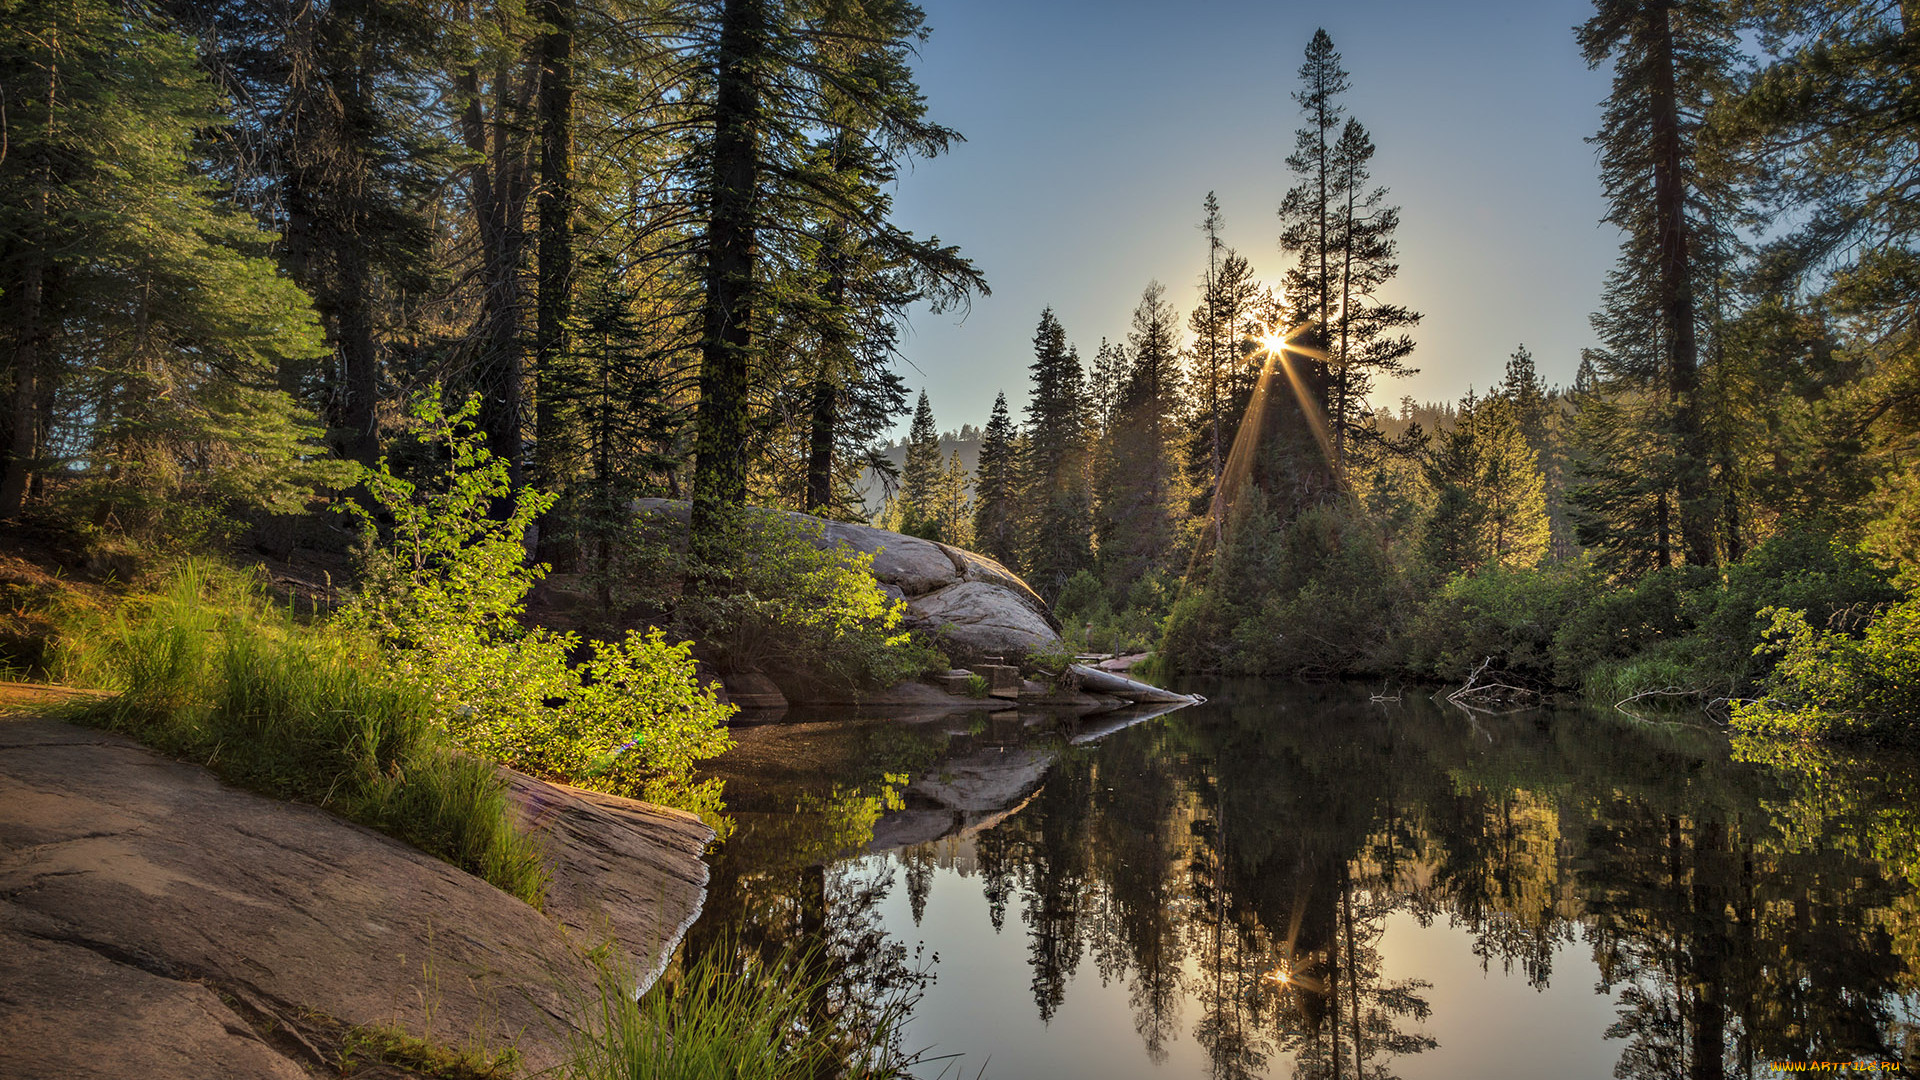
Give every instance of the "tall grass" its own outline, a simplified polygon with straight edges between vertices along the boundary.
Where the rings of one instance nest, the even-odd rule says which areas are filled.
[[[899,1051],[899,1033],[918,995],[899,993],[856,1009],[829,1009],[829,975],[808,954],[789,952],[768,963],[749,959],[744,970],[736,967],[734,950],[721,948],[706,952],[635,1000],[623,981],[604,970],[599,998],[574,1044],[566,1080],[811,1080],[830,1076],[846,1080],[900,1080],[918,1060]]]
[[[205,562],[187,562],[153,595],[128,602],[124,609],[63,633],[58,666],[67,680],[117,691],[115,697],[83,709],[77,718],[118,730],[170,754],[204,763],[229,782],[281,798],[311,802],[412,844],[532,904],[541,903],[546,878],[541,850],[514,823],[504,783],[489,763],[454,752],[434,720],[429,698],[383,673],[373,648],[347,634],[302,625],[265,602],[251,579],[233,570]]]

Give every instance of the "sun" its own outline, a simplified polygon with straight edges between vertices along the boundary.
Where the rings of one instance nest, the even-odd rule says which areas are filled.
[[[1259,340],[1264,350],[1276,355],[1291,347],[1289,334],[1275,330],[1270,330],[1260,336]]]

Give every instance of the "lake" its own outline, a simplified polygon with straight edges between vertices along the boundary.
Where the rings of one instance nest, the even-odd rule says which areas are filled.
[[[913,719],[822,719],[738,728],[738,747],[716,763],[738,826],[716,855],[710,900],[687,948],[812,948],[835,958],[840,1006],[917,996],[902,1044],[928,1051],[919,1075],[1014,1078],[1328,1077],[1337,1078],[1738,1077],[1776,1075],[1775,1063],[1846,1062],[1880,1071],[1920,1069],[1920,779],[1913,760],[1796,753],[1746,762],[1705,717],[1667,723],[1572,708],[1473,714],[1410,691],[1384,702],[1363,688],[1246,681],[1191,683],[1209,702],[1165,715],[1069,718],[1011,711]]]

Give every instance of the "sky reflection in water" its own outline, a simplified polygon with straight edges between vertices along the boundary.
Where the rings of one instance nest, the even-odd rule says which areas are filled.
[[[783,725],[742,731],[741,749],[721,762],[741,830],[717,860],[710,907],[689,944],[809,942],[849,959],[848,983],[899,978],[918,942],[940,958],[905,1043],[965,1054],[964,1073],[1004,1077],[1703,1077],[1767,1075],[1774,1060],[1919,1061],[1920,787],[1911,761],[1792,760],[1784,771],[1733,760],[1717,733],[1570,711],[1471,718],[1415,698],[1380,706],[1363,691],[1251,683],[1203,686],[1210,703],[1073,746],[1089,726],[1035,716]],[[882,793],[913,777],[889,811]]]

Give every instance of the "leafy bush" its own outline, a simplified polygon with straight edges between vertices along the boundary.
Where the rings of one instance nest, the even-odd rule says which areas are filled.
[[[206,763],[225,780],[274,796],[312,802],[404,840],[532,903],[538,903],[546,881],[539,847],[513,824],[503,780],[485,761],[456,753],[434,721],[433,702],[383,670],[375,651],[363,638],[299,626],[263,601],[250,578],[212,564],[188,562],[156,596],[132,599],[125,609],[69,632],[70,672],[119,695],[85,711],[80,718],[122,731],[169,754]]]
[[[1759,649],[1770,622],[1761,612],[1774,607],[1800,610],[1823,626],[1868,611],[1899,596],[1886,573],[1863,550],[1808,530],[1783,531],[1719,574],[1708,568],[1682,566],[1655,571],[1626,589],[1603,595],[1569,614],[1554,642],[1555,681],[1599,700],[1614,701],[1649,689],[1671,688],[1702,697],[1736,697],[1753,691],[1767,675],[1774,654]]]
[[[665,590],[676,580],[699,581],[701,588],[678,598],[681,616],[725,669],[767,671],[783,683],[843,692],[889,686],[949,666],[936,648],[902,628],[907,605],[889,596],[871,575],[872,556],[843,547],[824,547],[820,523],[776,512],[751,510],[735,515],[719,547],[726,552],[724,564],[710,565],[692,559],[654,569],[654,589]]]
[[[1736,706],[1732,723],[1743,735],[1783,741],[1850,740],[1920,743],[1920,599],[1911,599],[1884,610],[1857,638],[1841,631],[1815,629],[1803,613],[1775,608],[1762,613],[1771,620],[1768,648],[1781,656],[1768,682],[1768,697]]]
[[[442,721],[458,746],[533,775],[690,809],[722,829],[720,781],[693,781],[693,765],[731,746],[724,724],[734,711],[698,680],[687,644],[668,644],[659,633],[630,633],[622,643],[592,642],[584,663],[569,660],[582,646],[577,635],[521,626],[525,595],[546,568],[526,565],[520,538],[552,499],[531,490],[512,491],[504,463],[493,457],[469,422],[474,404],[450,416],[430,397],[414,408],[425,441],[445,450],[449,466],[438,486],[428,490],[396,476],[386,462],[365,476],[366,487],[392,520],[387,544],[369,542],[362,591],[342,620],[379,640],[395,673],[440,705]],[[511,513],[502,520],[489,513],[511,499]]]
[[[1718,576],[1707,567],[1680,566],[1654,570],[1629,587],[1601,593],[1569,613],[1553,641],[1553,671],[1556,684],[1565,689],[1583,688],[1590,675],[1609,664],[1633,658],[1662,643],[1680,640],[1694,630],[1690,594],[1715,587]]]
[[[1810,528],[1781,532],[1726,569],[1722,586],[1695,594],[1687,604],[1687,614],[1695,625],[1693,654],[1703,682],[1717,681],[1722,693],[1732,697],[1755,690],[1768,674],[1777,652],[1761,648],[1773,623],[1766,610],[1778,608],[1804,612],[1812,625],[1840,628],[1862,621],[1875,610],[1901,598],[1889,573],[1867,551]]]
[[[1544,687],[1554,683],[1554,644],[1557,631],[1572,614],[1593,603],[1600,585],[1596,574],[1585,562],[1571,562],[1535,570],[1492,566],[1473,574],[1454,574],[1425,605],[1402,640],[1403,661],[1410,672],[1450,681],[1464,680],[1485,661],[1493,668]]]

